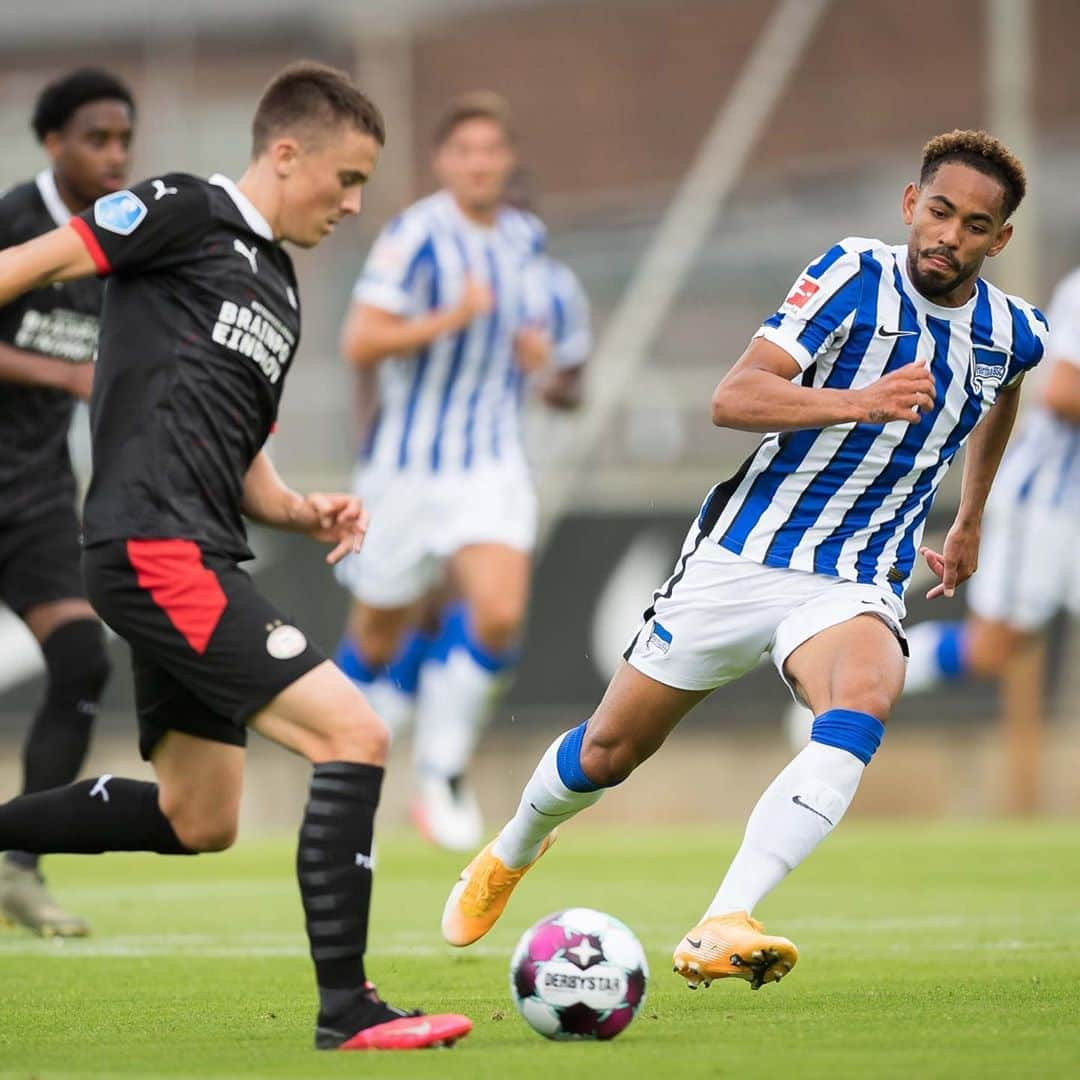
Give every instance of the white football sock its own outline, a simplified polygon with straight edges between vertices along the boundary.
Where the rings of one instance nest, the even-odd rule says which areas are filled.
[[[839,822],[851,803],[865,767],[861,760],[848,751],[811,741],[777,777],[761,797],[750,816],[742,843],[715,897],[705,914],[705,918],[737,911],[751,912],[758,902],[811,853]]]
[[[952,625],[938,622],[921,622],[906,631],[909,649],[909,656],[903,692],[905,696],[928,691],[946,681],[947,677],[940,664],[940,646],[943,628]]]
[[[400,689],[384,671],[374,681],[361,687],[372,708],[387,725],[392,739],[396,739],[411,725],[415,712],[417,699],[415,694],[408,693]]]
[[[508,867],[515,868],[527,865],[535,858],[545,837],[559,825],[598,801],[604,789],[586,792],[577,792],[568,788],[560,777],[557,765],[558,748],[566,736],[565,732],[555,740],[544,754],[526,785],[516,813],[499,834],[493,845],[493,853]]]
[[[507,671],[493,672],[477,662],[467,648],[453,648],[445,659],[428,659],[421,666],[414,740],[414,759],[417,772],[447,778],[459,776],[466,771],[479,737],[489,721],[494,704],[506,680]]]

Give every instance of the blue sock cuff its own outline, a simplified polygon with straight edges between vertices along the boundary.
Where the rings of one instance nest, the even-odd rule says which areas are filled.
[[[831,709],[815,718],[811,733],[811,741],[848,751],[867,765],[880,744],[885,728],[884,724],[869,714],[849,709]]]
[[[396,657],[387,667],[385,673],[396,688],[406,694],[415,695],[418,689],[421,667],[430,650],[432,643],[431,635],[414,630],[409,632],[402,644]]]
[[[965,651],[966,639],[964,624],[958,622],[941,624],[936,651],[937,666],[942,675],[949,679],[957,679],[965,673],[966,663]]]
[[[358,645],[348,634],[342,637],[334,656],[334,661],[341,670],[350,678],[358,682],[368,684],[374,682],[378,674],[378,670],[367,662],[362,655]]]
[[[494,675],[511,667],[516,663],[519,654],[517,648],[499,653],[490,650],[478,642],[469,625],[468,613],[465,604],[456,604],[446,609],[438,637],[430,649],[428,658],[444,662],[455,648],[465,649],[478,665]]]
[[[557,769],[560,779],[567,788],[574,792],[585,793],[600,790],[601,785],[593,783],[583,771],[580,762],[581,748],[586,729],[586,722],[583,723],[567,732],[558,746],[556,761]]]

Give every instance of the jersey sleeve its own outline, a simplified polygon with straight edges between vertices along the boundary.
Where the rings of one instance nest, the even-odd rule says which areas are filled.
[[[1080,367],[1080,271],[1074,271],[1056,289],[1051,299],[1047,313],[1050,329],[1046,347],[1047,352],[1052,360],[1061,360]]]
[[[1036,308],[1016,298],[1009,298],[1008,302],[1013,326],[1013,343],[1009,366],[1003,385],[1009,387],[1018,384],[1025,374],[1037,365],[1043,357],[1050,334],[1049,322],[1044,314]]]
[[[567,266],[559,264],[553,277],[552,300],[552,333],[555,367],[562,369],[577,368],[587,361],[593,346],[591,328],[590,304],[587,295],[576,274]]]
[[[197,241],[210,219],[209,200],[202,182],[193,177],[181,174],[170,174],[101,197],[87,210],[71,219],[70,223],[82,239],[93,259],[99,275],[143,269],[174,257]]]
[[[825,352],[838,345],[845,334],[845,321],[858,308],[861,279],[861,260],[859,254],[838,244],[805,269],[797,279],[781,307],[765,321],[754,336],[774,343],[791,355],[801,370],[806,370]]]
[[[395,315],[415,317],[423,312],[422,286],[432,272],[434,261],[433,241],[429,231],[414,221],[399,217],[390,223],[378,237],[369,254],[363,270],[354,287],[353,298],[355,302],[379,308]]]

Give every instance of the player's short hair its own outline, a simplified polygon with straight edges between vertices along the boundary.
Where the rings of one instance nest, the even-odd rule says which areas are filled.
[[[1015,212],[1026,194],[1027,182],[1025,169],[1014,153],[1000,141],[985,131],[957,129],[934,137],[924,146],[920,176],[920,187],[930,182],[942,164],[954,162],[966,165],[998,181],[1004,192],[1004,216],[1006,220]]]
[[[41,92],[34,107],[31,124],[39,142],[43,142],[50,132],[62,130],[77,109],[88,103],[106,100],[116,100],[127,104],[134,116],[136,110],[133,95],[129,89],[118,77],[103,69],[81,68],[49,83]]]
[[[500,95],[492,91],[474,91],[460,95],[452,100],[436,124],[433,134],[433,143],[436,148],[442,146],[451,135],[460,125],[475,119],[484,119],[492,122],[500,127],[508,141],[514,142],[514,134],[511,111],[508,102]]]
[[[350,123],[360,132],[371,135],[381,146],[385,144],[386,135],[384,119],[378,106],[357,88],[345,72],[317,62],[304,60],[292,63],[279,72],[267,86],[257,106],[252,125],[252,156],[256,157],[266,149],[274,135],[290,130],[305,128],[329,128],[344,122]]]

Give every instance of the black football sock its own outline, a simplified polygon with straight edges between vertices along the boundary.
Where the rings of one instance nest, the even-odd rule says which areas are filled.
[[[114,777],[107,775],[62,787],[17,797],[0,806],[0,847],[39,854],[52,853],[94,854],[109,851],[147,851],[165,854],[194,854],[180,842],[158,803],[158,785],[146,782]]]
[[[42,645],[48,680],[45,698],[33,721],[23,748],[24,795],[69,784],[78,774],[87,755],[94,716],[109,673],[102,626],[97,619],[79,619],[63,624],[51,633]],[[35,852],[8,851],[8,860],[26,868],[36,868],[39,857]]]
[[[366,978],[364,969],[372,880],[372,843],[374,816],[378,803],[384,770],[380,766],[331,761],[314,767],[309,798],[301,828],[297,858],[297,872],[320,999],[319,1026],[339,1028],[363,1001]]]

